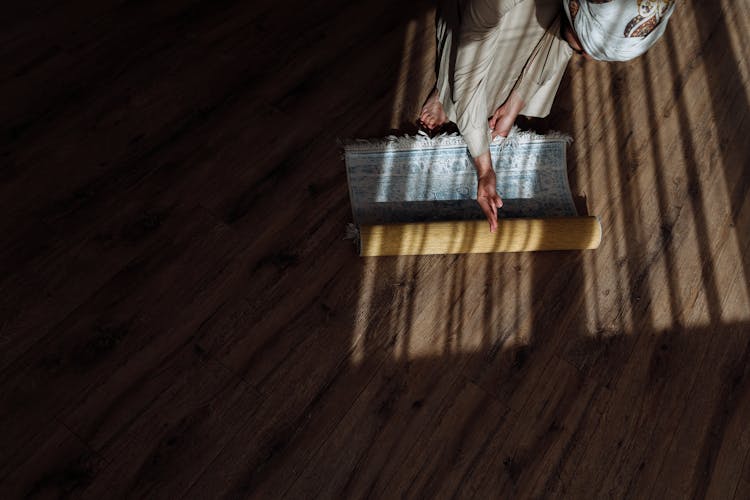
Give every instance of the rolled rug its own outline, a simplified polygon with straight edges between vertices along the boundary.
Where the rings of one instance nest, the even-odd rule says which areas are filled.
[[[496,233],[489,232],[487,222],[479,220],[443,221],[430,222],[366,225],[360,226],[355,236],[361,256],[427,255],[438,254],[518,252],[554,250],[581,250],[598,248],[602,237],[602,230],[599,218],[592,216],[574,217],[499,219]]]

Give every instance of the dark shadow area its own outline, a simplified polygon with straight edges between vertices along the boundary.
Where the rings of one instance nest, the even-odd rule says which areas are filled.
[[[700,55],[711,100],[712,120],[718,130],[720,145],[721,162],[724,180],[729,196],[732,221],[739,232],[747,234],[750,229],[750,219],[740,220],[740,214],[750,188],[750,147],[737,126],[737,121],[746,119],[750,114],[750,107],[746,91],[746,84],[740,79],[739,68],[743,54],[737,52],[729,37],[730,32],[740,37],[745,36],[744,32],[730,29],[726,20],[727,15],[742,23],[748,22],[743,12],[730,3],[723,7],[718,4],[692,1],[694,11],[692,16],[696,32],[705,45],[701,51]],[[750,291],[750,255],[744,250],[743,255],[743,272]],[[678,102],[683,102],[681,87],[682,82],[678,80],[675,84],[673,91]],[[669,37],[670,45],[678,44],[673,33]],[[727,96],[733,96],[729,102]],[[673,57],[671,64],[676,63]]]
[[[0,74],[0,89],[7,97],[0,140],[2,222],[0,292],[0,497],[271,498],[441,496],[512,497],[688,497],[745,498],[749,495],[747,422],[750,417],[750,319],[742,312],[748,301],[748,142],[742,136],[750,111],[738,68],[746,56],[733,48],[725,15],[739,15],[747,26],[747,9],[689,2],[678,13],[681,32],[670,31],[647,58],[624,65],[571,61],[549,118],[521,121],[521,127],[574,134],[568,157],[571,190],[605,223],[604,243],[598,251],[359,258],[343,233],[352,216],[345,169],[336,140],[408,132],[433,82],[434,2],[291,2],[194,2],[72,2],[66,17],[51,9],[16,8],[21,18],[0,37],[8,62]],[[728,191],[731,228],[717,227],[712,178]],[[702,153],[707,128],[718,134],[717,156]],[[701,38],[700,52],[689,54],[677,35]],[[692,105],[709,110],[708,125],[693,122]],[[705,100],[694,88],[703,68],[707,85]]]

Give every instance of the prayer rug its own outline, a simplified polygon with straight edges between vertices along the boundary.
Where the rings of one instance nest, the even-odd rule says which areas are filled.
[[[423,133],[415,136],[398,137],[392,136],[382,140],[353,140],[343,144],[354,223],[360,225],[447,220],[461,220],[482,219],[484,215],[476,201],[476,170],[465,143],[459,135],[444,135],[432,138]],[[497,191],[503,200],[503,207],[497,212],[500,218],[527,218],[576,216],[576,210],[568,183],[566,165],[566,148],[571,139],[560,133],[541,135],[531,132],[520,132],[515,127],[508,138],[498,138],[492,142],[490,148],[497,179]]]

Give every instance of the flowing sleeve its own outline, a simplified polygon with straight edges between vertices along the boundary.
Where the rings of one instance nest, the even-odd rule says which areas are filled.
[[[487,98],[483,89],[492,62],[500,33],[497,27],[502,17],[521,0],[473,0],[467,2],[462,10],[455,59],[450,82],[450,96],[456,116],[456,124],[468,146],[470,154],[475,158],[489,150],[491,135],[487,120],[489,116]]]
[[[544,117],[548,115],[569,60],[572,54],[572,50],[568,44],[558,36],[560,26],[558,18],[547,31],[537,46],[513,89],[526,103],[520,114],[533,117]]]

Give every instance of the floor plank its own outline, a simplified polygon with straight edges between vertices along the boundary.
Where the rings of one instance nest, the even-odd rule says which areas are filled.
[[[549,118],[520,120],[523,127],[569,133],[568,168],[572,190],[602,222],[605,237],[596,252],[360,258],[343,235],[351,216],[339,139],[417,132],[413,122],[434,81],[435,3],[427,1],[302,2],[172,1],[153,3],[76,0],[61,7],[46,1],[9,6],[0,23],[0,92],[0,210],[0,497],[246,498],[313,497],[677,497],[746,498],[750,493],[750,373],[750,143],[745,136],[750,117],[750,8],[744,2],[680,2],[663,39],[643,57],[623,64],[571,59]]]

